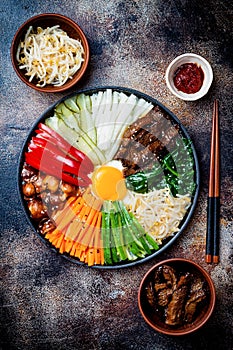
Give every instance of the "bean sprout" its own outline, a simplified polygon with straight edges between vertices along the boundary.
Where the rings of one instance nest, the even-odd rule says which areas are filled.
[[[160,190],[155,190],[145,194],[139,194],[128,190],[128,194],[124,201],[130,211],[133,212],[136,217],[148,233],[149,232],[159,244],[161,244],[163,239],[174,235],[174,233],[179,231],[179,226],[187,210],[191,204],[191,199],[189,195],[180,195],[176,197],[173,197],[168,187]]]
[[[68,34],[61,29],[57,25],[52,27],[47,27],[45,30],[38,26],[34,33],[32,25],[30,26],[23,41],[19,44],[16,57],[19,64],[19,69],[25,69],[30,82],[35,78],[38,80],[37,86],[44,87],[47,83],[56,86],[62,86],[68,79],[72,79],[73,75],[79,70],[84,60],[84,49],[80,41],[69,37]]]

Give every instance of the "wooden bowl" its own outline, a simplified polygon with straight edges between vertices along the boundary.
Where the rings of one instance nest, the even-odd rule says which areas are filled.
[[[25,84],[34,89],[41,92],[47,92],[51,93],[58,92],[62,92],[67,90],[74,86],[81,79],[85,72],[87,68],[89,60],[89,55],[90,55],[88,42],[86,37],[81,28],[71,19],[60,14],[44,13],[33,17],[29,19],[24,23],[19,28],[14,36],[11,47],[11,58],[13,66],[16,72],[19,77]],[[82,45],[84,49],[84,60],[79,70],[74,74],[72,79],[68,79],[62,86],[55,86],[51,84],[48,84],[43,87],[37,86],[38,80],[34,79],[29,83],[29,78],[25,75],[26,71],[22,69],[19,69],[19,65],[16,58],[17,49],[21,40],[24,40],[25,35],[29,27],[31,26],[36,29],[38,27],[45,29],[48,27],[56,26],[54,25],[60,25],[60,28],[64,30],[68,35],[70,37],[74,39],[80,40]]]
[[[189,334],[201,328],[207,321],[210,317],[214,309],[216,297],[215,294],[215,288],[210,276],[203,268],[193,261],[181,258],[175,258],[162,261],[153,266],[145,275],[141,281],[138,293],[138,303],[139,309],[146,323],[155,330],[166,335],[177,336]],[[177,280],[174,290],[169,284],[170,293],[164,290],[169,296],[167,300],[163,299],[163,294],[159,295],[161,283],[168,285],[168,282],[155,280],[155,273],[158,279],[158,272],[161,279],[163,279],[163,266],[167,266],[176,272]],[[202,283],[202,287],[205,294],[205,297],[196,304],[195,313],[190,315],[190,307],[189,310],[191,297],[194,301],[194,297],[191,293],[195,291],[194,280],[196,284],[198,278]],[[178,292],[174,293],[181,276],[183,276],[187,273],[189,273],[189,279],[185,296],[177,296]],[[174,306],[174,299],[180,306],[182,303],[182,297],[184,301],[182,308],[178,310]],[[153,289],[153,297],[151,300],[151,285]],[[200,291],[197,292],[199,293],[194,296],[200,297]],[[183,315],[179,319],[179,312]]]

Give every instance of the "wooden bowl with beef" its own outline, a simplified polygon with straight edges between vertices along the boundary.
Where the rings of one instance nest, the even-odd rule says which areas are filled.
[[[211,315],[214,309],[216,296],[215,295],[215,287],[208,273],[200,266],[194,262],[183,258],[175,258],[160,262],[151,268],[142,279],[139,289],[138,296],[138,301],[139,309],[145,321],[155,330],[162,333],[175,336],[188,334],[194,332],[205,324]]]

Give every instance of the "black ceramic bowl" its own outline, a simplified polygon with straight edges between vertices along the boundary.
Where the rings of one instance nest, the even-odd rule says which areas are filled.
[[[158,101],[158,100],[138,91],[132,89],[112,86],[104,86],[106,87],[101,87],[79,91],[71,94],[54,103],[50,108],[41,115],[32,127],[25,141],[20,155],[18,171],[18,185],[20,198],[27,218],[32,227],[39,235],[44,242],[52,249],[59,253],[44,237],[44,236],[40,234],[37,223],[31,219],[29,211],[27,207],[27,203],[24,199],[24,196],[22,190],[22,181],[21,174],[23,166],[25,160],[24,155],[30,140],[34,135],[39,123],[45,121],[45,119],[53,115],[55,106],[65,100],[80,93],[84,93],[91,96],[92,94],[105,91],[107,89],[112,89],[113,91],[122,92],[128,95],[133,94],[138,97],[144,99],[148,102],[151,102],[154,106],[158,106],[165,114],[168,122],[171,128],[179,128],[181,135],[189,140],[191,140],[186,130],[175,115]],[[180,223],[179,230],[169,237],[163,240],[163,242],[159,247],[159,249],[154,251],[150,254],[132,261],[129,260],[118,263],[114,263],[110,265],[94,265],[95,268],[111,269],[127,267],[136,265],[146,261],[160,254],[176,241],[185,229],[190,220],[195,208],[199,191],[199,185],[200,177],[198,161],[195,149],[191,141],[190,147],[191,146],[193,157],[194,181],[196,186],[191,199],[191,204]],[[62,256],[78,264],[83,264],[79,260],[63,252]]]

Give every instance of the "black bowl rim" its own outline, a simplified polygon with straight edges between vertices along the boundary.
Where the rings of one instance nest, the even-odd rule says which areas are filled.
[[[180,230],[155,252],[141,259],[126,263],[111,265],[97,265],[91,266],[91,268],[102,269],[116,269],[130,267],[143,263],[155,257],[163,252],[172,245],[174,241],[178,238],[187,226],[193,214],[197,204],[200,187],[200,172],[197,154],[192,141],[185,127],[181,123],[174,113],[172,112],[156,99],[144,93],[134,89],[125,87],[109,85],[81,89],[64,96],[49,107],[45,111],[33,124],[24,142],[20,152],[17,170],[17,183],[18,192],[27,220],[31,227],[39,236],[42,241],[49,246],[49,248],[68,260],[79,265],[87,266],[87,265],[67,255],[58,253],[55,247],[52,247],[46,239],[42,237],[33,224],[29,217],[22,194],[21,181],[21,171],[23,163],[23,156],[28,143],[35,129],[40,121],[46,118],[56,105],[73,96],[83,93],[91,94],[109,89],[130,94],[134,94],[138,97],[144,98],[147,101],[159,106],[161,108],[176,122],[186,138],[190,139],[194,160],[195,173],[196,177],[195,179],[196,187],[191,206],[189,209],[187,214],[183,220]]]
[[[46,93],[58,93],[64,92],[70,89],[81,80],[87,69],[90,58],[90,50],[88,40],[86,35],[81,27],[74,20],[69,17],[62,14],[56,13],[41,13],[29,18],[21,24],[15,33],[12,40],[10,49],[12,66],[13,66],[14,70],[21,81],[31,88],[39,92]],[[29,26],[31,22],[35,20],[44,19],[49,18],[47,17],[56,18],[61,20],[65,20],[69,23],[73,25],[77,29],[81,36],[80,40],[84,43],[86,48],[85,53],[86,57],[86,61],[83,63],[84,67],[77,80],[75,78],[70,80],[63,85],[58,87],[51,85],[51,90],[45,87],[38,87],[34,84],[29,82],[26,77],[22,76],[19,72],[16,66],[14,59],[14,53],[15,43],[17,38],[20,33],[26,31],[26,26]],[[76,74],[80,73],[78,71]]]
[[[159,332],[167,335],[176,336],[180,336],[189,334],[194,332],[201,328],[210,318],[214,310],[216,302],[216,291],[215,286],[211,277],[207,271],[200,265],[196,262],[190,259],[176,257],[178,258],[171,258],[158,262],[149,269],[144,275],[141,280],[138,291],[138,304],[139,310],[142,316],[146,323],[150,325],[153,329]],[[165,264],[171,264],[174,263],[183,263],[191,265],[194,269],[198,270],[208,283],[209,288],[210,292],[210,296],[212,301],[209,305],[205,315],[203,315],[202,319],[196,326],[192,328],[190,327],[186,329],[168,330],[163,329],[155,324],[154,325],[150,322],[145,313],[141,305],[141,293],[145,282],[150,274],[157,268]]]

